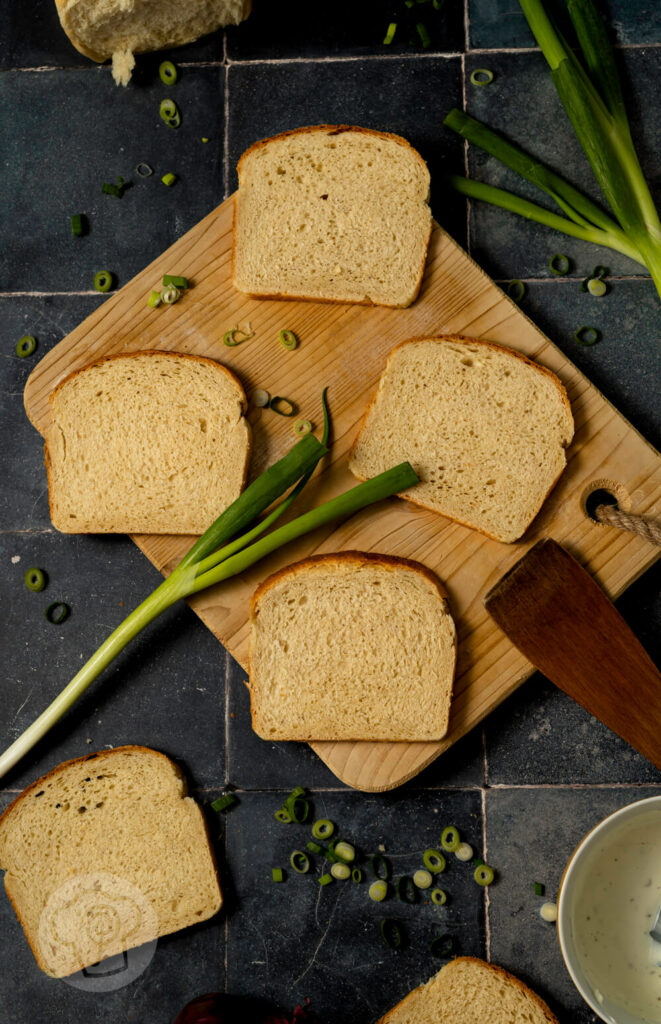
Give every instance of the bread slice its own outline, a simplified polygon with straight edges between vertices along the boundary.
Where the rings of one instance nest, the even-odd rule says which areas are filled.
[[[247,477],[251,430],[243,415],[248,404],[241,384],[231,372],[211,359],[168,352],[147,351],[108,357],[66,377],[50,395],[52,422],[46,433],[45,452],[53,526],[65,533],[117,532],[177,534],[201,534],[240,493]]]
[[[384,1016],[377,1024],[558,1024],[557,1019],[542,999],[513,975],[501,968],[472,957],[459,957],[446,964],[430,981],[414,990]]]
[[[365,480],[404,460],[410,461],[421,482],[401,494],[408,500],[476,529],[497,540],[510,543],[520,538],[532,521],[566,465],[565,450],[573,437],[574,425],[569,401],[564,387],[553,373],[513,350],[489,342],[453,336],[412,339],[393,349],[350,455],[350,469],[359,478]]]
[[[180,46],[190,42],[225,25],[237,24],[250,14],[251,0],[159,0],[157,11],[152,0],[54,0],[62,27],[76,49],[93,60],[101,62],[111,58],[113,63],[113,76],[118,84],[127,85],[135,62],[133,54]]]
[[[447,732],[456,654],[456,633],[444,590],[435,575],[420,563],[386,555],[350,552],[311,557],[277,572],[259,586],[251,601],[250,693],[253,730],[265,740],[437,740]]]
[[[428,205],[430,177],[425,162],[406,140],[395,135],[352,126],[323,125],[299,128],[253,144],[242,156],[238,165],[239,187],[235,203],[233,270],[236,289],[257,297],[293,298],[402,307],[410,305],[418,295],[431,231],[431,213]]]
[[[124,746],[65,762],[24,790],[0,817],[0,866],[5,872],[5,887],[41,970],[54,977],[65,977],[110,956],[209,918],[221,908],[222,900],[215,862],[202,812],[196,802],[186,795],[186,783],[177,765],[164,755],[143,746]]]

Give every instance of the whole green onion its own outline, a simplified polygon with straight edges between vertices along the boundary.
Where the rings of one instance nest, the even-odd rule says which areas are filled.
[[[135,636],[160,614],[179,600],[241,573],[261,559],[289,542],[338,518],[349,516],[375,502],[394,495],[416,483],[418,478],[411,466],[405,462],[335,497],[264,536],[260,537],[290,506],[307,482],[318,463],[328,453],[325,444],[329,430],[329,419],[324,394],[324,436],[321,442],[310,433],[294,445],[290,452],[259,476],[219,517],[192,547],[169,577],[116,628],[50,705],[0,757],[0,777],[4,776],[52,727]],[[294,490],[260,520],[260,515],[289,488],[295,484]]]

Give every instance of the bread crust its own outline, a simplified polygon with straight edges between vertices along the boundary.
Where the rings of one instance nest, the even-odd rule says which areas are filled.
[[[475,964],[487,969],[508,983],[513,985],[526,993],[531,1000],[544,1015],[547,1024],[559,1024],[558,1020],[544,1001],[530,988],[514,975],[500,967],[474,957],[465,956],[455,958],[442,968],[434,977],[456,964],[461,963]],[[380,1019],[375,1024],[392,1024],[394,1018],[419,991],[425,988],[424,984],[414,989]]]
[[[376,388],[361,419],[359,430],[349,451],[348,459],[349,469],[357,479],[364,482],[367,478],[360,475],[352,465],[355,451],[379,393],[382,381],[388,371],[392,357],[400,349],[409,345],[423,342],[471,344],[493,349],[514,356],[551,380],[557,389],[566,411],[573,422],[573,414],[565,386],[554,372],[531,359],[522,353],[496,342],[455,334],[456,335],[417,336],[399,343],[390,351]],[[504,541],[482,528],[445,513],[441,513],[437,508],[409,494],[401,492],[397,495],[416,506],[443,516],[449,520],[474,530],[499,543],[515,543],[521,539],[538,514],[566,468],[566,462],[546,492],[524,532],[511,541]],[[573,438],[573,434],[568,443],[567,448]]]
[[[392,570],[406,569],[417,573],[428,581],[435,588],[452,623],[454,635],[454,655],[452,669],[452,688],[454,684],[456,668],[458,641],[455,622],[451,614],[447,591],[435,573],[422,563],[403,557],[374,552],[364,552],[356,550],[348,550],[343,552],[313,555],[278,570],[263,581],[255,590],[250,600],[250,623],[254,626],[258,614],[260,602],[268,591],[284,579],[297,576],[315,566],[322,565],[331,570],[335,567],[349,565],[360,567],[368,565],[377,565]],[[252,680],[252,669],[253,651],[251,642],[248,661],[249,679]],[[251,719],[254,715],[253,698],[253,691],[249,681]],[[449,697],[451,703],[453,691],[451,687]]]
[[[314,296],[291,295],[285,292],[269,294],[265,293],[244,292],[236,286],[235,267],[236,233],[238,198],[238,191],[234,196],[233,219],[233,239],[231,259],[231,274],[234,287],[243,294],[255,299],[317,302],[328,304],[361,305],[388,308],[407,308],[415,302],[419,294],[426,266],[430,239],[433,228],[433,222],[431,216],[424,252],[412,298],[407,304],[376,303],[367,297],[363,299],[349,301],[340,299],[322,298]],[[273,141],[301,134],[323,132],[330,136],[351,132],[383,138],[395,142],[414,153],[426,171],[428,170],[426,162],[418,151],[403,137],[393,133],[351,125],[341,125],[319,124],[287,130],[270,137],[256,141],[242,154],[237,164],[237,171],[240,191],[241,185],[242,164],[251,153],[264,147]],[[425,202],[429,202],[430,194],[428,190]]]
[[[248,478],[253,446],[253,432],[250,423],[246,417],[248,402],[245,390],[239,378],[227,367],[211,358],[187,353],[148,349],[138,351],[114,354],[103,357],[66,375],[56,386],[49,396],[49,403],[52,407],[53,401],[59,390],[72,379],[88,370],[114,360],[129,359],[146,355],[162,356],[183,360],[189,360],[210,365],[227,376],[238,390],[241,404],[241,410],[247,433],[247,445],[241,487],[241,491],[245,488]],[[51,459],[47,440],[44,444],[44,460],[47,478],[49,513],[52,523],[54,520],[52,469]],[[93,531],[75,530],[82,535],[88,535]]]
[[[10,815],[16,807],[36,789],[42,788],[49,780],[76,765],[82,765],[101,756],[110,757],[116,754],[133,753],[142,755],[146,754],[165,759],[182,785],[182,799],[187,798],[189,794],[187,777],[177,763],[166,754],[143,745],[128,744],[110,749],[93,752],[61,763],[29,785],[14,799],[0,816],[0,832],[8,820]],[[40,956],[40,949],[33,939],[7,886],[5,873],[5,891],[22,929],[39,968],[50,977],[54,976],[49,971],[47,966]],[[196,803],[201,812],[209,851],[218,887],[219,901],[219,910],[223,904],[217,856],[213,844],[209,822],[200,805]],[[0,870],[6,870],[0,863]]]

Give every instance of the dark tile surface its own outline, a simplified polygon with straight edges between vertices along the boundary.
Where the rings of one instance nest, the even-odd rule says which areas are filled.
[[[320,1024],[360,1024],[375,1020],[412,988],[434,974],[442,963],[430,956],[427,946],[435,934],[452,934],[463,954],[485,955],[484,892],[473,882],[471,868],[452,857],[439,883],[448,893],[448,904],[438,909],[426,898],[411,906],[398,901],[393,892],[383,904],[370,901],[367,890],[373,877],[368,860],[360,860],[367,879],[361,884],[338,881],[321,888],[316,877],[329,868],[318,859],[309,875],[297,875],[288,867],[291,850],[304,847],[310,836],[308,825],[281,826],[272,816],[286,794],[242,794],[242,804],[228,816],[226,836],[228,864],[236,891],[234,910],[229,920],[227,969],[229,990],[239,993],[254,993],[289,1008],[309,997]],[[398,792],[376,796],[352,792],[312,794],[316,817],[328,817],[338,826],[338,834],[355,843],[367,858],[384,844],[395,878],[419,868],[424,848],[438,843],[444,825],[455,822],[479,850],[482,835],[480,793]],[[400,923],[407,944],[397,953],[390,951],[381,940],[379,928],[383,917]],[[287,870],[287,880],[278,886],[271,881],[271,868],[279,866]]]
[[[428,163],[432,179],[432,209],[436,218],[460,241],[465,240],[465,214],[463,201],[457,196],[449,205],[442,175],[463,172],[463,142],[456,137],[443,137],[439,131],[439,96],[448,108],[461,102],[461,64],[459,58],[430,57],[418,60],[404,59],[312,63],[235,65],[229,67],[229,90],[236,101],[230,105],[229,142],[230,192],[236,188],[235,166],[243,151],[256,140],[303,124],[350,123],[403,135],[416,147]]]
[[[468,0],[470,48],[506,48],[535,46],[535,40],[527,25],[525,18],[519,6],[506,0]],[[598,6],[610,27],[611,38],[619,45],[638,44],[658,44],[661,40],[661,12],[655,0],[602,0]]]
[[[486,806],[487,850],[488,862],[498,870],[497,881],[489,890],[490,952],[493,961],[517,974],[547,1000],[562,1024],[593,1024],[597,1019],[579,997],[563,964],[554,926],[539,918],[539,908],[545,899],[554,900],[565,864],[584,835],[604,817],[623,805],[660,793],[659,787],[599,789],[536,789],[492,790],[487,793]],[[535,897],[533,885],[537,880],[547,889],[543,898]]]
[[[110,269],[120,287],[222,200],[223,72],[217,68],[202,68],[182,76],[176,87],[176,100],[183,115],[180,129],[170,129],[159,118],[159,103],[169,92],[156,75],[125,90],[115,86],[107,68],[58,71],[0,73],[0,161],[5,169],[3,186],[12,203],[3,204],[0,214],[0,236],[12,242],[0,250],[0,289],[11,292],[92,290],[95,271]],[[134,183],[121,199],[101,193],[103,182],[115,182],[118,176]],[[70,217],[77,212],[87,215],[90,233],[80,239],[71,236]],[[133,169],[144,160],[155,170],[151,177],[140,178]],[[160,179],[167,171],[176,173],[180,180],[169,189]]]
[[[351,0],[339,0],[320,14],[318,7],[307,0],[288,0],[278,5],[266,0],[244,26],[227,29],[227,52],[230,60],[321,58],[330,56],[375,55],[410,53],[456,52],[464,49],[464,13],[462,4],[447,0],[440,11],[435,11],[430,3],[422,7],[407,8],[403,0],[386,3],[381,0],[365,0],[358,4]],[[416,26],[420,21],[425,25],[429,34],[430,45],[424,50]],[[383,41],[391,21],[398,26],[391,44],[384,45]]]
[[[36,361],[102,301],[90,288],[94,271],[108,267],[124,283],[236,187],[235,161],[252,141],[287,128],[318,122],[350,122],[401,133],[420,149],[433,175],[433,213],[498,280],[527,279],[523,308],[645,436],[659,445],[659,305],[651,284],[630,261],[473,202],[468,240],[465,201],[445,188],[443,172],[465,173],[464,142],[441,126],[447,110],[466,101],[468,111],[521,143],[595,197],[598,192],[538,52],[501,52],[531,45],[515,2],[468,0],[470,45],[497,51],[466,54],[466,75],[477,65],[493,68],[496,80],[483,90],[462,82],[465,4],[447,0],[434,28],[431,3],[418,5],[433,32],[431,49],[408,46],[400,2],[327,5],[256,0],[250,22],[168,54],[142,55],[128,89],[114,88],[108,67],[98,68],[71,47],[58,25],[52,0],[6,0],[0,49],[0,353],[0,593],[4,613],[0,638],[0,741],[3,746],[29,724],[127,612],[154,588],[161,578],[126,538],[64,537],[50,530],[40,438],[23,416],[22,387]],[[183,604],[148,629],[23,763],[3,781],[0,810],[19,788],[65,758],[125,742],[149,744],[178,758],[205,804],[227,783],[238,787],[239,805],[225,817],[209,817],[220,864],[226,906],[216,920],[158,942],[155,958],[138,982],[97,998],[40,974],[7,899],[0,900],[0,1020],[23,1024],[126,1021],[171,1024],[183,1003],[200,993],[225,989],[288,1011],[308,995],[320,1024],[372,1024],[386,1009],[439,968],[426,949],[435,927],[456,937],[458,951],[491,957],[521,976],[548,998],[563,1024],[593,1024],[562,966],[553,930],[539,919],[531,882],[543,880],[552,895],[567,856],[588,828],[615,807],[659,790],[660,773],[539,676],[411,783],[392,793],[365,796],[344,788],[306,744],[266,744],[251,733],[245,674]],[[331,817],[367,853],[383,842],[398,872],[413,870],[444,824],[457,823],[480,853],[483,803],[487,811],[487,852],[499,875],[487,896],[454,858],[442,882],[452,898],[446,909],[369,901],[365,886],[336,882],[322,891],[312,875],[273,885],[269,871],[308,839],[307,826],[279,826],[272,813],[297,783],[313,787],[317,814]],[[606,0],[626,77],[634,136],[654,193],[661,183],[661,107],[650,84],[659,78],[660,8],[649,0]],[[617,604],[651,655],[659,656],[659,566],[632,586]],[[171,132],[158,118],[158,103],[169,91],[158,82],[157,65],[168,55],[184,66],[171,94],[182,110],[182,128]],[[472,175],[546,202],[474,149],[467,162]],[[604,300],[582,294],[578,281],[601,262],[615,275]],[[377,927],[386,915],[403,922],[409,944],[397,955],[383,945]],[[73,616],[58,628],[43,619],[44,605],[58,597],[70,602]],[[49,571],[49,588],[39,596],[28,592],[21,579],[32,564]],[[547,259],[564,251],[575,263],[570,279],[551,280]],[[573,331],[583,322],[599,327],[603,339],[591,349],[575,345]],[[122,175],[135,183],[121,201],[101,195],[101,184]],[[20,361],[13,352],[24,332],[39,338],[36,357]],[[86,212],[91,232],[83,239],[70,238],[69,216]],[[401,27],[390,49],[381,43],[393,10]],[[154,177],[139,180],[133,170],[142,159],[154,166]],[[170,169],[181,177],[170,191],[159,180]]]
[[[488,66],[494,73],[494,81],[487,87],[477,87],[467,84],[467,112],[539,159],[603,206],[603,201],[590,168],[556,93],[541,52],[489,54]],[[553,277],[548,264],[554,253],[564,253],[571,257],[573,264],[572,274],[582,279],[599,263],[607,265],[612,273],[628,275],[646,273],[643,268],[618,252],[562,235],[546,227],[475,200],[471,205],[471,252],[482,266],[496,279]],[[626,93],[632,130],[643,169],[658,200],[661,171],[659,163],[659,142],[661,138],[661,111],[658,106],[645,102],[650,76],[657,74],[661,61],[661,50],[653,48],[622,51],[627,86]],[[477,148],[471,146],[469,156],[470,177],[515,193],[556,212],[560,212],[544,193]],[[466,74],[485,63],[482,55],[470,55],[466,62]]]
[[[0,588],[4,618],[0,652],[3,666],[0,702],[2,709],[2,749],[15,739],[60,691],[124,617],[159,584],[161,577],[126,537],[65,536],[53,533],[0,534]],[[134,641],[53,730],[4,780],[4,784],[17,790],[62,761],[103,747],[134,743],[148,745],[182,759],[194,785],[205,788],[222,785],[225,781],[224,700],[227,655],[197,618],[183,603],[169,610]],[[26,569],[35,566],[48,572],[48,588],[35,595],[22,583]],[[43,610],[55,600],[67,601],[72,615],[59,626],[48,623]]]

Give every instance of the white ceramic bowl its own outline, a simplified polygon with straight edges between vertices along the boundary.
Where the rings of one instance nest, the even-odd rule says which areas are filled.
[[[560,945],[565,964],[574,983],[582,997],[600,1018],[608,1024],[642,1024],[651,1018],[634,1015],[616,1001],[603,982],[598,989],[592,985],[586,972],[590,970],[588,958],[577,950],[573,920],[574,910],[582,892],[590,877],[588,873],[597,850],[622,834],[622,827],[633,827],[642,823],[647,816],[658,814],[661,822],[661,796],[655,796],[626,806],[610,815],[588,833],[572,855],[567,865],[560,885],[557,926]],[[661,1006],[660,1016],[654,1019],[661,1020]]]

